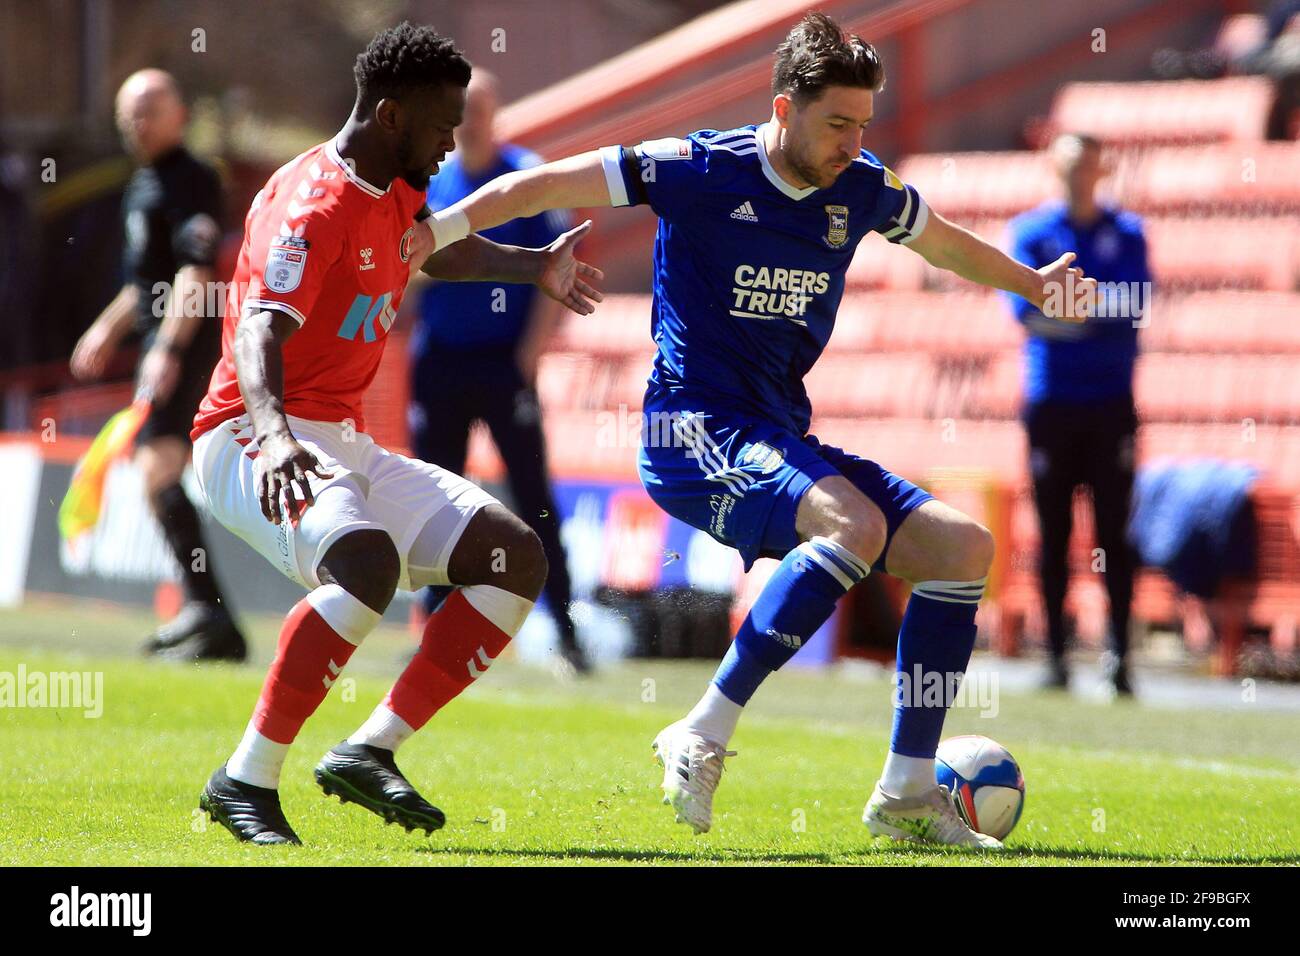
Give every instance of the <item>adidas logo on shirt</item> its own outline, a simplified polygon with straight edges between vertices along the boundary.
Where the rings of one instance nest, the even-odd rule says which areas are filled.
[[[770,628],[765,631],[767,636],[786,646],[798,650],[802,645],[802,638],[797,635],[783,633]]]
[[[731,213],[731,218],[744,221],[753,222],[758,222],[758,218],[750,202],[746,201]]]

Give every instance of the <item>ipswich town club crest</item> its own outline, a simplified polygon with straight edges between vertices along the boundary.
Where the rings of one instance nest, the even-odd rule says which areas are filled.
[[[825,210],[828,216],[828,229],[825,240],[830,247],[838,248],[844,245],[848,238],[848,207],[841,205],[825,205]]]

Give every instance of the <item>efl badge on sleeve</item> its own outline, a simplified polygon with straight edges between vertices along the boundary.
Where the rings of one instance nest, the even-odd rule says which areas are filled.
[[[643,157],[655,160],[688,160],[692,158],[692,147],[690,141],[678,138],[665,138],[643,142],[640,146],[640,151]]]
[[[264,283],[268,290],[280,293],[287,293],[296,289],[300,284],[304,271],[310,243],[301,237],[289,236],[278,236],[271,240],[264,276]]]
[[[841,205],[825,205],[825,209],[828,216],[828,231],[825,237],[827,244],[833,248],[838,248],[844,245],[848,238],[848,207]]]

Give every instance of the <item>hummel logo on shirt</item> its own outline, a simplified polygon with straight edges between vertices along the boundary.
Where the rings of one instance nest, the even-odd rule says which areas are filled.
[[[744,221],[753,222],[758,222],[758,218],[750,202],[746,201],[731,213],[731,218]]]

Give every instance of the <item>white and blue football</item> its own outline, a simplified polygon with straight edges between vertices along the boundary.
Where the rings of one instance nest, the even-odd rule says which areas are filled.
[[[963,735],[941,741],[936,754],[935,769],[937,782],[947,788],[962,819],[975,831],[1002,840],[1014,829],[1022,813],[1025,797],[1025,786],[1022,773],[1015,759],[1004,747],[987,737],[976,735]]]

